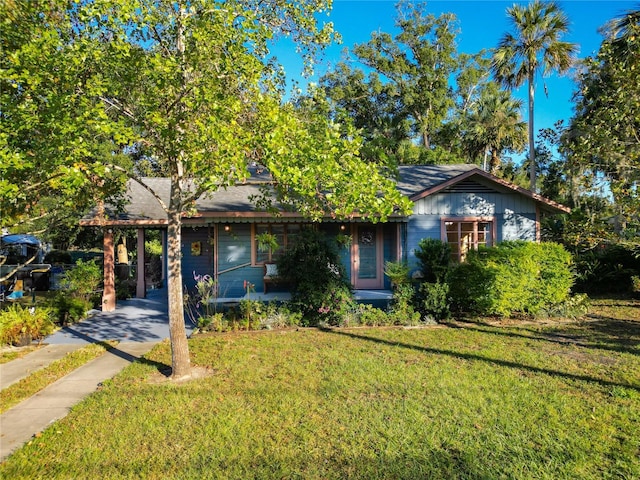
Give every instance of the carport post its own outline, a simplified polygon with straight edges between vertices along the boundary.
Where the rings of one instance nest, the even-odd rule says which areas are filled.
[[[146,298],[146,283],[145,260],[145,230],[142,228],[137,228],[137,270],[136,293],[136,298]]]
[[[114,243],[114,235],[112,229],[106,229],[104,232],[103,243],[104,261],[104,285],[102,301],[102,311],[106,311],[106,312],[115,310],[116,304],[115,281],[115,266]]]

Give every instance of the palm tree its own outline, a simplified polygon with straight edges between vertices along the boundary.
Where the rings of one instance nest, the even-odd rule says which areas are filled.
[[[528,82],[529,123],[528,127],[531,190],[536,191],[536,170],[534,140],[534,82],[536,73],[541,72],[544,77],[554,70],[561,74],[565,73],[573,63],[573,58],[577,51],[577,44],[561,41],[560,37],[568,31],[568,20],[566,16],[555,2],[544,2],[537,0],[525,6],[516,4],[506,10],[513,27],[513,33],[508,32],[503,35],[493,55],[492,64],[492,71],[496,79],[508,88],[517,88]]]
[[[468,118],[468,137],[470,145],[475,145],[476,152],[486,155],[487,151],[491,154],[489,172],[496,174],[500,164],[500,153],[507,149],[517,151],[522,151],[526,145],[527,137],[526,123],[522,121],[520,113],[522,106],[522,101],[512,97],[509,91],[501,90],[492,81],[482,93],[475,110]]]

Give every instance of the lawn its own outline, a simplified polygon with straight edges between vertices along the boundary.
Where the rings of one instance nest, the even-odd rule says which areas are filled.
[[[204,335],[190,340],[193,364],[212,367],[213,375],[181,385],[158,381],[171,359],[167,342],[160,345],[143,360],[129,367],[33,441],[10,457],[0,468],[0,478],[266,478],[392,478],[625,479],[640,478],[640,326],[640,302],[626,302],[623,306],[601,301],[582,322],[497,326],[486,323],[463,323],[419,329],[365,328],[324,331],[313,329]]]

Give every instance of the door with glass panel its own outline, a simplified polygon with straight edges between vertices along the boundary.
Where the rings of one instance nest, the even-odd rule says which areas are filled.
[[[382,231],[380,225],[370,225],[364,224],[354,226],[354,237],[353,245],[354,249],[353,264],[353,281],[355,289],[380,289],[383,285],[383,256]]]

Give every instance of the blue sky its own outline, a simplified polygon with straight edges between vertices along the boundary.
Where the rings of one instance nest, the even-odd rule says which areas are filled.
[[[334,0],[333,11],[322,21],[333,21],[335,29],[342,35],[342,44],[330,47],[325,53],[322,61],[315,69],[317,75],[309,80],[314,81],[341,58],[343,51],[357,43],[364,43],[368,41],[372,32],[378,30],[395,34],[395,2],[384,0]],[[505,10],[515,3],[529,3],[498,0],[441,0],[427,2],[427,11],[437,16],[444,12],[454,13],[459,21],[458,52],[475,53],[481,50],[495,47],[503,33],[511,29]],[[597,52],[603,37],[597,31],[608,21],[631,9],[638,8],[639,1],[595,0],[565,0],[557,2],[570,19],[570,32],[563,39],[579,44],[579,57],[583,58]],[[570,76],[559,77],[555,74],[545,80],[548,90],[548,99],[543,93],[543,79],[537,78],[534,129],[552,126],[557,120],[570,118],[572,114],[571,97],[576,85]],[[300,80],[300,64],[285,46],[273,50],[284,65],[289,78]],[[524,101],[523,118],[527,118],[526,86],[514,93]]]

